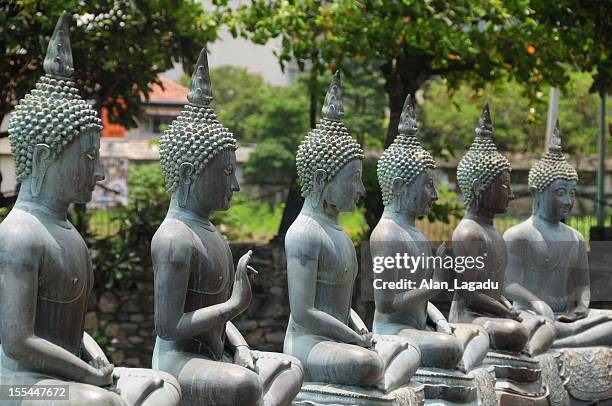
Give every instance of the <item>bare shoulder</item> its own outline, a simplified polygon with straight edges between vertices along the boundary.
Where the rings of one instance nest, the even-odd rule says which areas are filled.
[[[481,226],[476,222],[470,219],[462,219],[457,226],[454,231],[452,237],[452,242],[467,241],[473,241],[475,242],[484,241],[485,237],[484,232]]]
[[[38,261],[43,254],[45,245],[47,244],[50,237],[46,228],[37,217],[25,211],[18,209],[13,209],[3,221],[0,225],[0,257],[4,257],[5,261],[12,259],[22,261]]]
[[[317,257],[321,246],[321,237],[325,232],[321,225],[317,221],[311,217],[300,214],[289,228],[285,236],[285,249],[287,257]]]
[[[170,219],[166,218],[159,227],[154,236],[151,243],[151,251],[154,259],[160,259],[164,258],[171,261],[185,261],[189,256],[193,249],[194,245],[193,233],[189,227],[181,221],[176,219]]]
[[[508,242],[513,241],[523,241],[530,239],[529,235],[533,233],[534,229],[533,223],[530,218],[522,222],[509,228],[503,235],[503,239]]]
[[[405,233],[405,230],[392,220],[384,218],[381,219],[373,230],[370,237],[370,241],[374,241],[385,242],[393,241],[398,239],[398,235]]]

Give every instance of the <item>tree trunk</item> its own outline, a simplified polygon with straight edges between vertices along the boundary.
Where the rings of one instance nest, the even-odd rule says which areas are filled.
[[[285,205],[277,234],[273,240],[278,241],[282,241],[288,229],[295,220],[299,214],[303,205],[304,200],[297,184],[297,175],[294,175],[291,182],[287,196],[285,201]],[[317,110],[317,95],[315,91],[311,90],[310,93],[310,104],[309,115],[310,129],[315,128],[316,124]]]
[[[429,60],[424,57],[414,57],[410,59],[398,58],[381,66],[381,70],[385,78],[385,83],[384,87],[389,99],[389,108],[390,116],[385,145],[386,148],[392,143],[397,134],[397,130],[403,106],[407,95],[410,94],[414,102],[416,91],[428,80],[430,75]]]

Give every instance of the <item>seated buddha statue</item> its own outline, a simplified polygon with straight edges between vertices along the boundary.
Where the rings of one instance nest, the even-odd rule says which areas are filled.
[[[296,164],[305,202],[297,218],[290,227],[285,237],[290,315],[284,343],[284,352],[298,358],[304,367],[305,381],[376,389],[386,393],[407,385],[420,363],[420,349],[406,337],[372,334],[358,315],[351,307],[354,284],[358,269],[355,247],[347,234],[338,224],[339,213],[355,211],[357,201],[365,192],[362,182],[362,160],[364,156],[361,146],[351,137],[342,121],[343,114],[340,75],[336,72],[328,89],[322,111],[322,117],[316,128],[310,131],[298,148]]]
[[[483,265],[482,269],[472,269],[456,274],[457,284],[461,286],[474,285],[474,289],[460,289],[455,291],[449,319],[454,322],[474,323],[482,326],[489,333],[491,349],[517,353],[523,352],[532,356],[545,352],[550,346],[554,338],[554,328],[551,322],[540,316],[515,309],[502,293],[505,273],[508,260],[505,243],[492,221],[495,216],[506,211],[509,201],[514,198],[510,188],[510,165],[507,159],[498,152],[493,139],[493,128],[487,103],[476,127],[476,136],[468,151],[458,164],[457,177],[460,189],[463,195],[467,211],[453,233],[452,240],[452,252],[455,257],[470,257],[481,260]],[[490,282],[479,289],[478,282]]]
[[[508,250],[508,261],[505,292],[508,298],[514,301],[515,307],[529,310],[554,322],[556,337],[552,347],[580,347],[604,345],[612,345],[612,310],[590,309],[590,286],[587,244],[580,232],[563,223],[569,216],[575,202],[578,174],[562,153],[559,124],[557,119],[548,150],[529,172],[528,183],[533,200],[533,212],[530,218],[506,231],[504,237]]]
[[[171,375],[153,370],[116,368],[110,363],[95,340],[84,331],[84,321],[94,279],[91,259],[85,241],[66,216],[71,203],[87,203],[97,182],[105,178],[99,157],[101,122],[97,114],[80,95],[71,77],[74,71],[69,35],[68,15],[64,13],[58,21],[48,47],[44,65],[45,75],[38,80],[36,87],[19,102],[9,121],[9,139],[15,162],[16,176],[21,185],[16,204],[0,225],[0,379],[2,385],[32,386],[61,385],[66,389],[56,404],[80,406],[85,405],[148,406],[179,405],[181,388]],[[21,399],[1,400],[2,405],[22,404]]]
[[[417,343],[421,351],[421,366],[469,371],[480,364],[489,350],[489,338],[484,328],[474,324],[450,324],[438,309],[429,300],[440,293],[439,289],[421,287],[424,281],[436,280],[441,282],[447,279],[445,275],[434,275],[434,269],[422,264],[415,269],[385,268],[379,275],[384,282],[398,282],[404,279],[412,280],[417,288],[394,289],[388,288],[374,289],[376,307],[373,326],[374,333],[404,336]],[[432,250],[426,238],[415,225],[416,218],[427,214],[437,197],[433,176],[435,162],[429,152],[423,149],[416,135],[418,129],[413,106],[408,95],[400,119],[399,134],[391,145],[383,153],[378,163],[377,171],[383,199],[384,211],[370,238],[370,252],[372,257],[393,258],[407,254],[412,257],[432,256]]]
[[[155,321],[157,336],[152,366],[176,377],[183,391],[183,405],[289,405],[301,387],[303,374],[300,362],[290,355],[252,350],[240,332],[230,321],[247,309],[252,296],[249,275],[257,273],[249,264],[252,253],[248,252],[241,257],[235,270],[229,244],[209,219],[214,212],[228,210],[234,192],[240,191],[236,176],[236,141],[232,133],[219,122],[211,106],[212,96],[206,51],[202,49],[189,86],[188,103],[160,139],[160,159],[171,201],[166,217],[153,237],[151,249],[155,279]]]

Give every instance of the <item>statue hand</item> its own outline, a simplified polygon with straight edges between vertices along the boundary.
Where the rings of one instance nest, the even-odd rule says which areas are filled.
[[[366,330],[361,330],[359,337],[360,337],[359,342],[356,344],[358,345],[365,348],[370,348],[374,345],[373,334],[374,333],[369,332]]]
[[[507,313],[507,317],[514,320],[521,322],[523,320],[520,314],[520,311],[512,309],[509,309]]]
[[[537,301],[539,302],[533,302],[532,306],[534,311],[538,314],[552,320],[556,319],[554,313],[548,304],[542,301]]]
[[[446,320],[442,319],[441,319],[436,322],[436,331],[442,333],[448,334],[449,335],[453,335],[453,333],[452,329],[450,325]]]
[[[556,319],[557,321],[562,322],[568,323],[576,321],[586,317],[588,312],[588,308],[581,306],[577,306],[575,309],[568,313],[564,314],[558,315]]]
[[[232,300],[237,308],[242,312],[247,308],[251,301],[252,297],[250,282],[248,277],[250,272],[256,276],[257,272],[255,269],[248,265],[252,254],[252,250],[250,250],[240,258],[235,275],[235,279],[232,294],[230,300]]]
[[[234,356],[234,364],[238,365],[253,371],[256,371],[255,363],[256,365],[256,359],[253,355],[248,347],[242,345],[237,347]]]
[[[114,365],[108,363],[103,359],[101,357],[97,357],[89,363],[94,368],[94,372],[90,375],[84,378],[84,383],[91,384],[97,386],[106,386],[112,384]]]

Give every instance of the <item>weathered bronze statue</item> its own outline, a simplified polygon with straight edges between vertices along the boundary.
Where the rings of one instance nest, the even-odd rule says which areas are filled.
[[[374,318],[373,332],[380,334],[389,334],[408,337],[418,345],[421,351],[421,367],[413,378],[426,385],[426,395],[428,399],[437,399],[466,404],[480,400],[480,404],[495,404],[495,396],[492,371],[481,370],[477,379],[465,374],[481,364],[489,349],[489,338],[484,328],[473,324],[449,324],[443,315],[430,300],[441,292],[441,288],[433,288],[434,283],[443,286],[447,281],[447,270],[428,266],[424,260],[414,268],[407,269],[400,264],[377,271],[380,280],[374,290],[376,308]],[[381,219],[370,236],[370,255],[380,263],[388,259],[408,256],[412,258],[434,258],[432,249],[426,238],[415,225],[416,218],[427,214],[437,197],[433,174],[435,163],[432,157],[421,145],[416,136],[418,128],[410,94],[406,99],[400,119],[398,136],[384,152],[378,163],[377,173],[385,207]],[[414,283],[414,287],[397,288],[403,281]]]
[[[302,183],[302,192],[306,199],[300,214],[287,232],[285,242],[291,315],[288,324],[283,351],[298,358],[304,366],[306,381],[338,384],[377,389],[388,392],[407,384],[419,365],[420,353],[417,346],[407,339],[394,336],[373,336],[351,306],[354,281],[357,275],[358,267],[355,249],[351,240],[338,224],[338,213],[352,211],[365,191],[361,180],[363,151],[359,144],[351,137],[341,120],[343,114],[339,72],[333,78],[326,96],[321,122],[306,137],[299,147],[296,160],[298,174]]]
[[[508,203],[513,197],[510,187],[510,164],[497,150],[492,138],[493,128],[490,117],[489,108],[486,104],[476,129],[476,136],[469,150],[459,163],[457,171],[457,176],[460,188],[463,194],[467,212],[455,230],[452,237],[453,256],[480,258],[484,263],[483,270],[472,270],[456,274],[460,285],[490,281],[490,286],[472,291],[466,289],[456,290],[449,320],[455,322],[474,323],[483,326],[489,334],[492,349],[518,353],[523,352],[533,356],[546,351],[550,346],[554,337],[554,327],[543,318],[530,315],[512,308],[511,304],[502,294],[503,284],[507,260],[506,247],[501,235],[493,225],[493,217],[506,211]]]
[[[506,273],[505,294],[514,301],[514,307],[535,313],[555,323],[556,337],[552,347],[561,349],[561,358],[569,381],[566,386],[571,396],[585,403],[612,398],[612,378],[609,373],[612,360],[612,312],[608,310],[590,309],[590,283],[586,241],[580,233],[562,222],[568,218],[575,202],[578,174],[562,153],[558,120],[550,141],[548,150],[530,171],[528,181],[533,200],[533,215],[522,223],[509,229],[504,235],[508,252],[508,265]]]
[[[422,148],[416,136],[417,125],[413,107],[408,95],[400,120],[399,134],[393,143],[383,154],[378,164],[378,175],[385,207],[382,217],[373,231],[370,240],[371,256],[387,258],[406,253],[415,258],[424,255],[431,256],[432,250],[425,236],[415,226],[416,218],[427,214],[437,197],[432,171],[435,167],[435,162],[429,153]],[[440,293],[440,289],[378,289],[374,290],[376,306],[373,331],[382,334],[397,334],[408,337],[419,345],[422,356],[421,365],[449,369],[457,368],[465,372],[480,364],[489,349],[488,335],[481,326],[466,324],[450,325],[442,314],[429,300]],[[386,269],[382,274],[384,280],[398,281],[408,276],[420,287],[422,282],[434,279],[434,269],[422,266],[414,270]],[[437,278],[441,281],[446,280],[445,275]],[[428,329],[428,325],[433,326],[434,330]]]
[[[68,385],[67,400],[61,404],[80,406],[85,405],[178,405],[180,398],[180,389],[175,379],[168,374],[144,369],[113,368],[95,341],[84,330],[84,321],[93,281],[92,265],[85,241],[66,217],[70,203],[85,203],[89,201],[96,182],[104,178],[99,156],[101,122],[96,112],[80,96],[71,78],[73,71],[68,22],[65,12],[59,19],[49,45],[44,63],[45,75],[40,78],[35,89],[21,100],[11,117],[9,125],[9,138],[16,165],[16,173],[21,186],[16,204],[0,226],[0,334],[1,338],[0,363],[0,382],[4,385]],[[2,404],[22,404],[19,400],[11,403],[5,399]]]
[[[242,256],[235,271],[230,249],[226,241],[209,219],[214,211],[228,210],[233,192],[240,190],[236,178],[235,137],[219,123],[211,106],[212,97],[206,51],[202,50],[190,84],[188,98],[189,103],[160,139],[160,157],[168,189],[172,196],[167,216],[153,238],[151,249],[155,274],[155,314],[157,337],[153,361],[154,368],[169,372],[178,379],[183,391],[183,405],[289,405],[301,387],[303,376],[299,360],[284,354],[253,351],[231,321],[248,307],[251,299],[249,273],[257,274],[249,265],[251,251]]]
[[[589,271],[586,242],[580,232],[561,222],[569,217],[574,204],[578,178],[577,172],[565,158],[561,150],[561,143],[557,121],[548,151],[531,169],[529,175],[529,187],[533,197],[533,215],[522,223],[509,229],[504,235],[508,250],[508,263],[505,292],[518,308],[529,309],[542,316],[555,321],[556,337],[553,347],[579,347],[599,345],[612,345],[612,312],[608,310],[589,309],[590,299]]]

